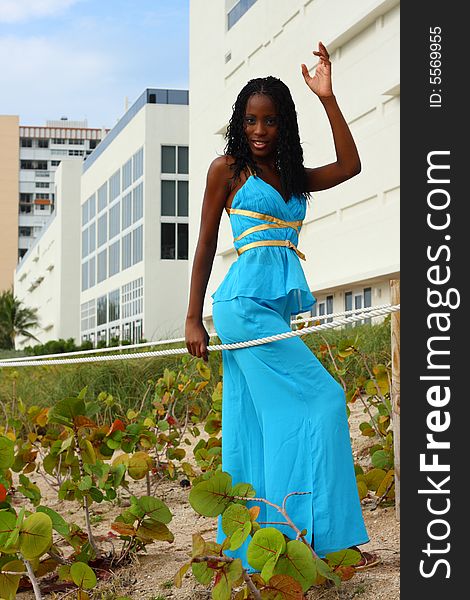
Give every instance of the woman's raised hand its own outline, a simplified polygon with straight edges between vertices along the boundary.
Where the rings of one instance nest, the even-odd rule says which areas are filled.
[[[202,357],[205,362],[208,362],[208,354],[207,347],[209,343],[210,336],[200,320],[186,318],[185,335],[186,346],[190,354],[200,358]]]
[[[319,62],[316,67],[314,77],[311,76],[305,64],[301,64],[302,74],[306,83],[309,87],[317,96],[322,97],[333,96],[331,76],[331,63],[329,59],[329,55],[327,50],[323,43],[319,42],[318,47],[318,51],[313,51],[313,54],[319,57]]]

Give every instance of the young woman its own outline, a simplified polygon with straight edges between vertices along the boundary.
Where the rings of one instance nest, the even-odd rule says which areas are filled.
[[[222,343],[245,341],[291,330],[290,316],[310,309],[316,301],[309,288],[300,261],[306,258],[296,246],[310,192],[331,188],[359,174],[361,166],[355,143],[332,90],[331,65],[326,47],[320,42],[314,54],[320,58],[314,76],[310,76],[305,64],[300,65],[305,82],[323,104],[332,129],[337,161],[317,168],[304,168],[294,101],[286,85],[275,77],[257,78],[248,82],[237,97],[226,136],[227,142],[224,155],[213,160],[209,168],[203,202],[199,235],[193,266],[185,334],[188,352],[207,361],[209,337],[202,323],[202,307],[217,245],[219,224],[223,210],[229,215],[238,257],[212,297],[214,326]],[[321,557],[330,552],[367,543],[369,539],[364,523],[357,489],[349,434],[344,391],[298,336],[261,345],[223,351],[222,458],[222,470],[231,473],[233,483],[244,482],[252,484],[258,495],[280,505],[289,492],[305,492],[309,494],[290,496],[286,504],[288,514],[301,531],[305,528],[317,554]],[[295,538],[295,531],[281,523],[282,515],[264,503],[246,502],[260,507],[259,522],[264,525],[273,524],[290,538]],[[226,551],[229,556],[241,558],[244,567],[253,572],[245,559],[249,538],[237,551]],[[378,563],[377,556],[362,551],[361,567]],[[217,542],[221,543],[225,537],[219,516]]]

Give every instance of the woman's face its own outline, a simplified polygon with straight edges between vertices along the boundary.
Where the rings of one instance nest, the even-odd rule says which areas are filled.
[[[244,122],[244,130],[252,153],[254,158],[267,158],[274,154],[276,148],[278,135],[278,114],[273,101],[270,97],[264,94],[256,93],[248,99],[245,111]]]

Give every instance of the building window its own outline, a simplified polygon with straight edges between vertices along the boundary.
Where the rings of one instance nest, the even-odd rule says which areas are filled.
[[[21,226],[23,227],[19,227],[19,236],[22,237],[32,237],[33,233],[33,228],[31,227],[25,226]]]
[[[118,169],[111,177],[109,180],[109,202],[111,203],[120,193],[120,169]]]
[[[132,223],[132,193],[130,192],[125,196],[123,197],[122,202],[122,231],[129,227]]]
[[[239,0],[227,14],[227,28],[230,29],[249,9],[257,0]]]
[[[120,317],[120,290],[116,289],[108,294],[109,318],[109,322],[117,321]]]
[[[107,240],[107,213],[104,213],[98,220],[98,248],[104,244]]]
[[[161,180],[161,216],[176,216],[176,181],[172,180]]]
[[[89,226],[88,231],[89,231],[88,238],[88,247],[89,253],[91,253],[95,251],[96,247],[96,222],[94,222]]]
[[[120,203],[119,201],[113,205],[109,210],[109,239],[111,239],[120,233]]]
[[[47,139],[38,139],[37,142],[37,147],[40,148],[49,148],[49,140]]]
[[[180,260],[188,260],[188,227],[189,227],[187,223],[177,223],[177,234],[178,232],[177,241],[177,258]]]
[[[189,165],[188,146],[178,146],[178,174],[189,174]]]
[[[98,212],[101,212],[107,205],[107,182],[105,182],[98,190]]]
[[[90,258],[89,263],[89,286],[90,288],[94,286],[95,284],[95,274],[96,276],[95,265],[96,261],[94,256]]]
[[[52,160],[51,162],[51,166],[59,166],[61,161],[59,160]]]
[[[21,160],[20,163],[20,168],[30,170],[30,169],[37,170],[47,170],[47,161],[35,160]]]
[[[143,175],[143,148],[142,148],[134,154],[133,159],[133,179],[134,183],[138,179]]]
[[[133,219],[132,219],[134,223],[141,219],[143,216],[143,183],[134,188],[133,193]]]
[[[352,293],[350,290],[349,292],[345,292],[345,306],[344,310],[347,311],[351,311],[352,309],[352,301],[353,303]],[[346,327],[350,327],[350,324],[347,324]],[[348,318],[347,314],[345,318]]]
[[[107,249],[105,249],[98,254],[98,258],[97,279],[97,283],[98,283],[106,279],[107,275]]]
[[[143,227],[142,225],[132,231],[132,243],[133,249],[132,264],[135,264],[143,260]]]
[[[106,323],[107,321],[107,296],[105,295],[100,297],[97,300],[97,324],[98,326]]]
[[[48,188],[50,187],[50,183],[48,182],[35,182],[36,188]]]
[[[132,265],[132,231],[122,238],[122,270],[126,269]]]
[[[123,191],[129,187],[131,185],[132,181],[132,158],[131,158],[123,165],[122,170],[122,187]]]
[[[93,300],[86,302],[81,305],[81,328],[82,332],[86,331],[95,327],[95,300]]]
[[[326,313],[329,314],[333,313],[333,297],[334,296],[330,295],[326,297]],[[327,318],[326,322],[332,322],[334,318],[330,317],[328,318]]]
[[[120,268],[120,242],[119,240],[113,244],[109,248],[109,277],[119,272]]]
[[[189,216],[188,197],[188,181],[178,181],[178,196],[177,200],[178,216]]]
[[[83,262],[82,265],[82,281],[81,290],[83,291],[89,288],[88,280],[88,262]]]
[[[372,291],[371,287],[369,287],[363,289],[364,302],[363,301],[364,308],[371,307],[372,305]],[[362,321],[366,324],[371,324],[371,318],[369,317],[370,318],[366,318]]]
[[[25,147],[28,148],[28,147],[32,147],[32,139],[30,138],[20,138],[20,143],[21,147]]]
[[[82,258],[84,258],[88,255],[89,251],[88,246],[88,229],[84,229],[82,232]]]
[[[161,173],[176,173],[176,146],[162,146],[161,163]]]
[[[133,316],[142,314],[143,310],[143,278],[141,277],[123,286],[121,292],[122,318],[126,319]]]
[[[175,250],[176,242],[176,223],[161,223],[161,259],[175,259],[176,254]]]

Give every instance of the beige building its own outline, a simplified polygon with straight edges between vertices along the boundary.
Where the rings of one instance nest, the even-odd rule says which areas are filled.
[[[211,2],[209,12],[206,0],[193,0],[190,4],[190,73],[191,107],[190,132],[191,164],[190,262],[194,257],[207,170],[212,160],[223,152],[225,141],[223,137],[238,93],[251,78],[273,75],[282,79],[290,88],[296,107],[306,167],[315,167],[335,161],[335,151],[328,119],[319,100],[306,85],[301,74],[301,62],[313,73],[317,58],[312,54],[321,40],[326,46],[332,59],[333,90],[356,141],[362,161],[362,172],[356,177],[332,189],[313,194],[299,239],[299,248],[307,256],[302,266],[317,302],[312,311],[314,315],[390,302],[389,280],[399,276],[399,128],[400,102],[399,45],[399,0],[370,0],[366,2],[295,0],[267,0]],[[203,312],[206,324],[212,329],[211,296],[236,258],[228,216],[223,212],[216,254]]]
[[[11,288],[13,284],[13,275],[18,259],[18,209],[19,187],[18,171],[19,157],[19,117],[15,115],[0,115],[0,209],[2,217],[1,224],[2,234],[0,238],[0,293]]]

